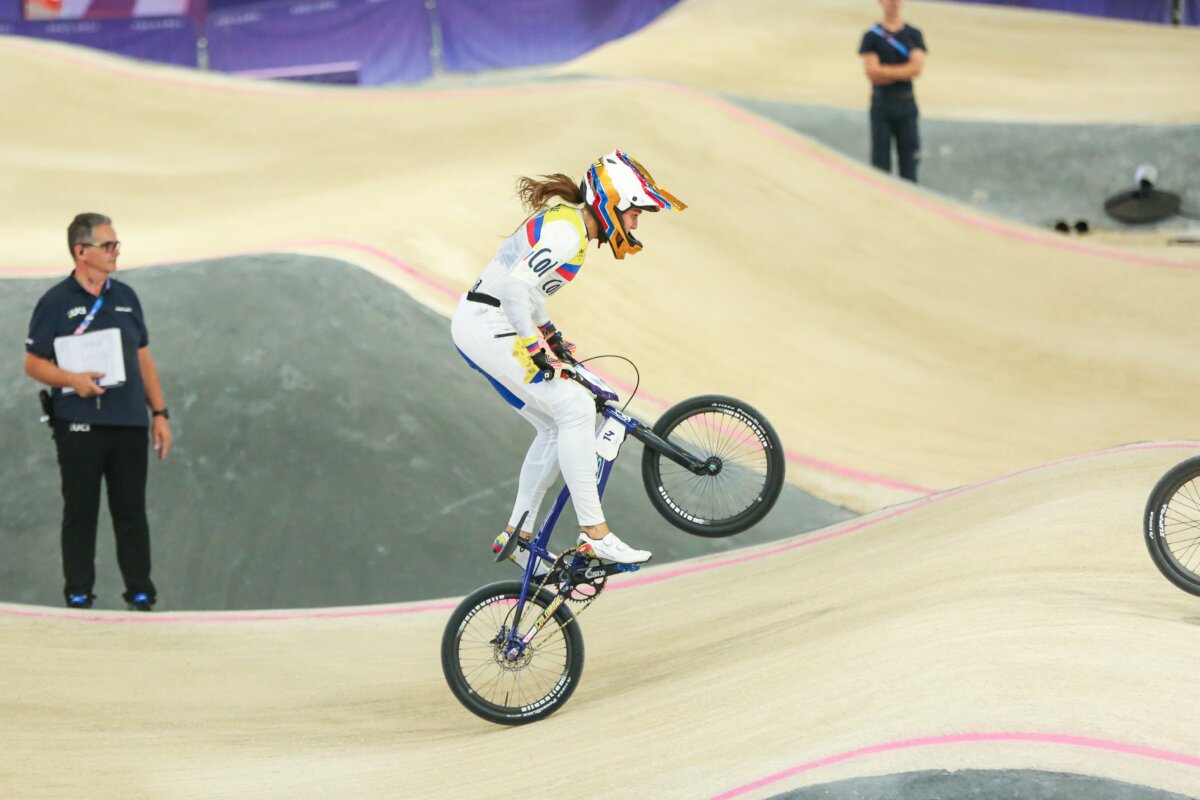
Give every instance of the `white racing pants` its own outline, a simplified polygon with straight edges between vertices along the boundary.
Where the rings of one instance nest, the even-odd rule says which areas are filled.
[[[509,524],[516,527],[522,515],[528,513],[522,529],[532,532],[545,496],[560,470],[567,485],[580,527],[590,526],[605,522],[596,485],[595,404],[592,394],[574,381],[554,380],[530,384],[524,383],[525,369],[513,354],[516,336],[510,323],[500,308],[468,300],[463,296],[453,316],[451,330],[454,343],[469,365],[484,375],[496,391],[537,431],[520,471],[517,495]]]

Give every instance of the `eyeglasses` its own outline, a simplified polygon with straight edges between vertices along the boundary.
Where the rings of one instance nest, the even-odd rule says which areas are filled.
[[[110,241],[108,242],[84,242],[79,244],[85,247],[98,247],[104,249],[107,253],[111,253],[120,249],[121,243],[118,241]]]

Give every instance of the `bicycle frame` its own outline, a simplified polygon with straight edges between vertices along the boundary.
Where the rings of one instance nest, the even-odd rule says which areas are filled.
[[[658,436],[646,425],[627,415],[607,401],[616,399],[615,394],[598,387],[578,374],[578,367],[574,364],[575,372],[563,371],[566,376],[579,382],[596,396],[597,410],[605,419],[597,431],[597,468],[596,477],[598,494],[602,498],[621,446],[627,436],[632,436],[672,461],[698,475],[714,471],[713,460],[701,460]],[[570,496],[568,487],[564,485],[534,538],[524,546],[530,555],[523,574],[522,585],[505,651],[510,658],[517,658],[541,628],[562,604],[572,584],[571,573],[583,567],[590,559],[576,552],[566,564],[563,584],[553,600],[525,636],[516,636],[531,586],[535,582],[534,571],[541,560],[552,564],[556,560],[547,547],[554,528]],[[613,564],[610,573],[637,571],[638,565]]]

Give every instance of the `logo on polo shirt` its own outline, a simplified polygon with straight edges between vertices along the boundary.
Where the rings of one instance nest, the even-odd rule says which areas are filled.
[[[125,306],[116,306],[114,310],[117,312],[121,312],[132,313],[132,308]]]
[[[69,426],[69,432],[90,432],[90,424],[84,423],[71,423]]]
[[[84,306],[78,306],[68,310],[67,315],[68,319],[72,319],[78,316],[83,315],[87,313],[87,308]]]

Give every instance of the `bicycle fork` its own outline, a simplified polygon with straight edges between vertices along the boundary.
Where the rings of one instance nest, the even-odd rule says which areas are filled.
[[[565,600],[565,595],[560,592],[554,598],[535,622],[526,635],[522,640],[522,645],[528,645],[546,623],[558,609]]]
[[[607,419],[598,436],[598,453],[601,453],[606,441],[604,437],[623,428],[615,444],[618,449],[626,434],[632,436],[645,446],[657,452],[669,460],[697,475],[712,475],[720,471],[718,462],[714,463],[714,459],[702,460],[671,442],[666,440],[654,433],[652,429],[639,421],[633,419],[611,406],[606,405],[602,412]]]

